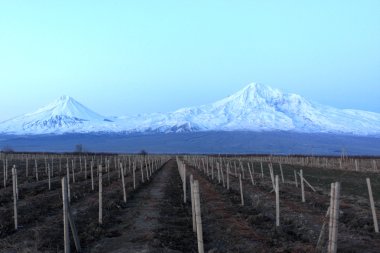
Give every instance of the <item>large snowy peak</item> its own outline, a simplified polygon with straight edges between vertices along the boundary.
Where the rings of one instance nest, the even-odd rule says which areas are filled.
[[[241,90],[223,99],[211,104],[197,107],[184,108],[170,114],[170,118],[174,118],[182,122],[188,122],[203,130],[225,130],[230,131],[239,130],[262,131],[271,131],[275,130],[286,131],[309,132],[323,132],[353,134],[364,135],[378,135],[380,132],[380,114],[356,110],[342,110],[312,102],[296,94],[291,94],[283,93],[279,90],[260,84],[253,83],[248,85]]]

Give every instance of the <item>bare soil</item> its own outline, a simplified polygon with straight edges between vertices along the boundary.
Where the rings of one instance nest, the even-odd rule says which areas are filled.
[[[365,178],[370,176],[376,202],[380,197],[380,178],[377,173],[315,168],[303,168],[305,178],[317,189],[316,193],[306,186],[306,203],[301,203],[301,190],[294,185],[294,171],[302,168],[297,166],[283,165],[285,183],[280,183],[280,227],[275,227],[275,197],[267,166],[264,162],[264,178],[261,178],[260,163],[254,163],[254,186],[247,171],[243,180],[245,206],[241,206],[238,179],[231,170],[229,191],[217,179],[217,171],[214,167],[214,180],[202,170],[187,163],[187,176],[193,175],[200,185],[201,206],[205,252],[314,252],[329,203],[329,187],[331,182],[338,181],[342,183],[342,193],[340,204],[338,243],[338,252],[379,252],[380,244],[380,235],[374,233],[372,217],[369,204]],[[87,179],[77,165],[75,183],[71,182],[71,205],[83,252],[198,252],[196,235],[192,230],[191,202],[183,203],[182,183],[178,171],[177,163],[174,158],[161,166],[147,182],[144,167],[144,182],[141,181],[141,169],[136,169],[137,189],[133,190],[132,172],[126,171],[127,203],[123,202],[122,187],[118,172],[111,161],[111,172],[103,174],[103,201],[104,210],[103,225],[98,225],[98,179],[96,175],[95,191],[92,191],[89,169]],[[63,232],[62,215],[61,178],[66,172],[65,166],[60,172],[57,161],[54,165],[54,176],[52,180],[52,188],[49,192],[43,159],[38,161],[39,173],[39,182],[36,181],[32,162],[30,161],[29,177],[25,176],[25,160],[15,160],[8,162],[18,167],[19,199],[18,206],[19,230],[14,229],[13,218],[12,180],[9,172],[6,189],[1,180],[0,199],[0,253],[25,252],[63,252]],[[274,164],[274,173],[280,175],[279,166]],[[187,199],[190,200],[190,188],[188,183]],[[71,245],[72,252],[76,252],[72,238]],[[0,179],[3,180],[3,170],[0,170]]]

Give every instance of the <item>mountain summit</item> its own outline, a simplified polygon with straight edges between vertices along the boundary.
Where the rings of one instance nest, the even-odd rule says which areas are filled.
[[[212,104],[181,109],[171,114],[171,118],[176,118],[183,122],[188,122],[204,130],[214,130],[233,131],[237,130],[260,131],[291,131],[308,133],[313,132],[348,134],[361,135],[376,135],[380,134],[380,114],[357,110],[343,110],[311,102],[296,94],[291,94],[283,93],[279,90],[260,84],[253,83],[246,86],[239,91],[227,97]]]
[[[60,97],[47,106],[43,107],[36,111],[32,113],[24,115],[32,117],[36,116],[39,119],[44,119],[48,120],[54,118],[67,118],[74,119],[80,121],[102,121],[106,120],[106,118],[94,112],[81,104],[71,97],[65,95]]]
[[[75,132],[80,129],[87,128],[93,129],[95,125],[102,124],[105,122],[111,122],[107,118],[96,113],[86,107],[71,97],[65,95],[58,98],[51,103],[39,109],[32,113],[28,113],[23,115],[1,123],[0,126],[3,132],[17,133],[38,134],[54,133]]]
[[[225,98],[210,104],[193,107],[183,108],[170,113],[157,113],[134,116],[115,117],[112,121],[90,110],[69,96],[62,96],[50,104],[34,112],[0,123],[0,133],[27,134],[48,134],[104,132],[123,132],[127,133],[138,132],[181,132],[210,131],[287,131],[307,133],[325,133],[380,136],[380,114],[376,113],[357,110],[344,110],[318,104],[310,101],[296,94],[288,94],[265,85],[252,83],[235,93]]]

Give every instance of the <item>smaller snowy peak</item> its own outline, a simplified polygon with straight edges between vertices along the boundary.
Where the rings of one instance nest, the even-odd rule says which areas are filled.
[[[106,131],[115,127],[112,121],[105,117],[91,110],[75,100],[74,98],[65,95],[58,98],[51,103],[39,109],[34,112],[25,114],[21,116],[5,121],[0,124],[0,132],[6,133],[25,134],[43,134],[54,133],[77,132],[83,132]]]
[[[71,97],[66,95],[63,95],[55,100],[51,103],[44,107],[43,107],[32,113],[27,114],[24,116],[37,116],[41,119],[44,119],[54,117],[65,117],[83,120],[89,121],[93,120],[100,121],[107,120],[107,118],[89,109]]]

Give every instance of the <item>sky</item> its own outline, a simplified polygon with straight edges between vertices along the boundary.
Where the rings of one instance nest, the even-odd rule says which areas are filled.
[[[210,103],[234,93],[251,82],[265,84],[285,92],[296,93],[316,102],[341,108],[351,108],[380,112],[380,1],[322,1],[258,1],[222,0],[212,1],[182,0],[96,1],[13,0],[0,2],[0,121],[35,110],[64,94],[71,96],[98,113],[108,116],[155,112],[168,112],[184,107]]]

